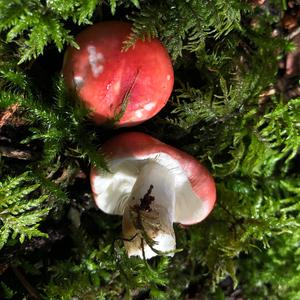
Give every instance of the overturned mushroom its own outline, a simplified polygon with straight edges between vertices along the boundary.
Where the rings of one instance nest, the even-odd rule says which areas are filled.
[[[172,65],[168,53],[161,43],[156,38],[149,41],[137,40],[135,44],[126,51],[122,51],[124,44],[131,32],[131,24],[117,21],[99,23],[89,27],[77,36],[76,41],[80,47],[79,51],[73,47],[69,47],[65,55],[63,70],[64,78],[68,86],[75,89],[81,99],[92,112],[92,116],[95,122],[99,124],[109,121],[114,121],[117,126],[133,126],[151,118],[164,107],[172,91],[174,78]]]
[[[123,215],[123,237],[125,241],[125,246],[129,256],[137,256],[149,258],[163,253],[167,255],[172,256],[176,247],[175,236],[172,223],[180,223],[184,225],[190,225],[200,222],[209,214],[213,207],[216,199],[216,192],[214,180],[205,167],[188,154],[161,142],[148,135],[136,132],[122,134],[111,139],[103,145],[102,150],[107,155],[111,172],[105,173],[95,168],[91,169],[91,184],[95,201],[100,209],[109,214]]]

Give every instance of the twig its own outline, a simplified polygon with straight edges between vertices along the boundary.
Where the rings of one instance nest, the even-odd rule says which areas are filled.
[[[129,238],[126,238],[120,237],[115,240],[120,240],[128,242],[131,242],[132,241],[137,237],[138,233],[136,233],[133,237]]]
[[[54,180],[54,181],[56,184],[60,184],[67,180],[70,176],[70,168],[68,167],[69,168],[65,168],[62,173],[60,177]]]
[[[19,280],[23,286],[28,292],[33,299],[40,300],[42,299],[37,290],[32,286],[21,272],[19,269],[19,268],[13,266],[11,267],[14,273]]]
[[[296,36],[299,34],[300,34],[300,27],[297,28],[289,34],[286,38],[287,40],[291,40]]]
[[[10,158],[14,158],[22,160],[28,160],[32,159],[32,155],[31,152],[23,150],[16,149],[11,147],[0,146],[0,156],[8,157]]]
[[[17,103],[15,104],[14,104],[7,108],[7,110],[3,112],[0,116],[0,128],[4,126],[7,122],[17,110],[19,108],[19,104]]]

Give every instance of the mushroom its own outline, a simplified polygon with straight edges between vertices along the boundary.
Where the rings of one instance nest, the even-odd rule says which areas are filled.
[[[69,47],[66,52],[63,67],[63,74],[66,84],[71,88],[75,89],[79,97],[92,112],[92,116],[97,125],[112,120],[119,126],[133,126],[151,118],[164,107],[172,91],[174,79],[173,68],[168,53],[161,43],[156,39],[144,41],[138,39],[135,44],[126,51],[122,51],[125,42],[131,34],[131,24],[117,21],[109,21],[96,24],[87,28],[76,37],[76,41],[80,48]]]
[[[129,256],[140,256],[148,259],[159,254],[173,256],[176,245],[173,223],[180,223],[184,225],[191,225],[201,221],[212,211],[216,198],[216,190],[214,181],[207,169],[191,156],[148,135],[136,132],[121,134],[112,138],[103,145],[101,149],[107,157],[110,171],[106,173],[94,167],[91,170],[91,186],[96,204],[104,213],[123,215],[122,228],[125,247]]]

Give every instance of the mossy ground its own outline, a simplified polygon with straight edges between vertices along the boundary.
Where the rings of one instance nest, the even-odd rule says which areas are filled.
[[[298,31],[298,13],[300,6],[297,1],[229,1],[190,1],[178,0],[156,1],[89,1],[40,0],[14,1],[0,0],[0,29],[1,33],[0,66],[0,247],[1,297],[5,299],[269,299],[299,299],[299,237],[300,182],[299,173],[300,119],[299,74],[296,67],[292,75],[287,76],[285,66],[287,53],[295,48],[291,35]],[[117,216],[108,216],[97,209],[92,199],[89,178],[90,164],[106,169],[105,159],[97,150],[107,139],[121,132],[133,130],[144,132],[185,151],[202,161],[212,173],[217,183],[218,200],[214,211],[205,221],[189,228],[175,227],[179,252],[173,258],[157,257],[147,262],[136,258],[127,259],[121,239],[121,219]],[[134,128],[115,129],[94,125],[88,117],[88,112],[65,87],[60,76],[64,49],[68,44],[74,45],[74,35],[93,23],[111,19],[132,21],[134,25],[134,33],[126,44],[129,48],[138,37],[157,37],[163,42],[172,57],[175,74],[175,84],[172,96],[166,107],[154,118]],[[291,16],[295,26],[286,26],[286,15]]]

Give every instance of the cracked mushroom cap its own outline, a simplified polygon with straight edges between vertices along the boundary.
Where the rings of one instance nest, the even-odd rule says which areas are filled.
[[[141,168],[151,160],[169,169],[170,173],[174,175],[175,181],[175,213],[173,222],[189,225],[197,223],[201,221],[210,213],[214,206],[216,199],[216,190],[214,180],[206,168],[190,155],[169,145],[165,144],[150,136],[142,133],[134,132],[119,135],[106,142],[101,149],[107,156],[111,173],[105,173],[94,168],[91,171],[91,185],[95,201],[98,207],[103,211],[109,214],[123,215],[127,200]]]
[[[92,112],[92,118],[96,123],[101,124],[110,120],[116,120],[120,114],[122,119],[116,121],[117,126],[133,126],[149,119],[159,112],[165,105],[172,91],[174,79],[173,68],[167,51],[157,39],[146,41],[139,40],[126,51],[121,51],[131,32],[131,24],[117,21],[110,21],[96,24],[87,28],[76,37],[76,41],[80,47],[79,50],[69,46],[65,55],[63,67],[63,74],[66,84],[70,87],[75,89],[81,99]]]

